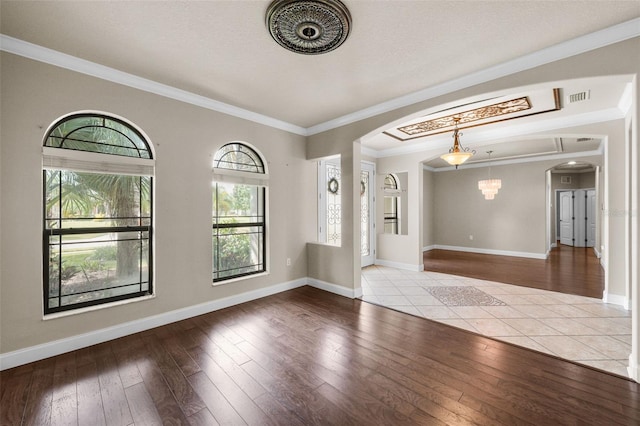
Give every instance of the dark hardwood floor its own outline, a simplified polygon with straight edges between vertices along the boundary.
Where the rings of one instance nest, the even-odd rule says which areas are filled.
[[[304,287],[1,372],[0,420],[2,425],[130,425],[155,424],[186,425],[247,424],[256,425],[474,425],[587,425],[640,424],[640,385],[622,378],[435,322],[308,287]]]
[[[463,276],[566,293],[602,299],[604,287],[604,272],[592,248],[578,248],[560,245],[550,252],[549,258],[545,260],[517,257],[482,254],[443,250],[431,250],[423,254],[425,271],[430,271]]]

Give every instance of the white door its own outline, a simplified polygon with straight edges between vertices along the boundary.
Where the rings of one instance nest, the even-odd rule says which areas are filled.
[[[558,213],[560,218],[560,242],[561,244],[573,246],[574,233],[573,200],[573,191],[563,191],[560,192]]]
[[[587,190],[587,201],[586,205],[587,221],[587,247],[594,247],[596,238],[596,194],[595,190]]]
[[[587,232],[587,220],[586,205],[587,199],[585,190],[580,189],[573,192],[574,197],[573,198],[574,234],[573,233],[574,245],[576,247],[586,247],[587,237],[586,230]]]
[[[363,267],[374,264],[375,258],[375,244],[376,240],[375,229],[375,213],[374,209],[375,203],[375,167],[373,163],[363,162],[361,164],[360,186],[361,214],[361,267]]]

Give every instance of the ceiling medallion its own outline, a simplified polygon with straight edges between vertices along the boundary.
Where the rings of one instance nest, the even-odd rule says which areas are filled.
[[[345,5],[338,0],[274,0],[266,11],[266,24],[274,40],[287,49],[297,53],[312,55],[330,52],[338,47],[347,39],[351,26],[351,16]]]

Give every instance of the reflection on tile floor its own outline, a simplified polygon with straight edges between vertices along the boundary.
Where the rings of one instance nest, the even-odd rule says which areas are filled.
[[[628,377],[626,366],[631,349],[631,312],[617,305],[607,304],[597,299],[432,272],[414,272],[379,266],[370,266],[362,270],[363,300],[415,315],[423,317],[594,367]],[[443,291],[443,287],[457,287],[449,292]],[[475,290],[461,291],[460,287],[471,287]]]

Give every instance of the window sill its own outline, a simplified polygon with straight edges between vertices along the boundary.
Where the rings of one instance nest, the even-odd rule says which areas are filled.
[[[242,276],[241,277],[231,278],[232,279],[221,281],[211,283],[213,287],[217,287],[223,285],[246,280],[254,278],[268,276],[270,273],[267,271],[263,272],[262,272],[254,274]]]
[[[146,301],[155,298],[155,294],[144,296],[133,299],[129,299],[97,305],[66,311],[51,314],[43,315],[43,319],[44,321],[56,319],[85,313],[109,308],[128,304]]]

